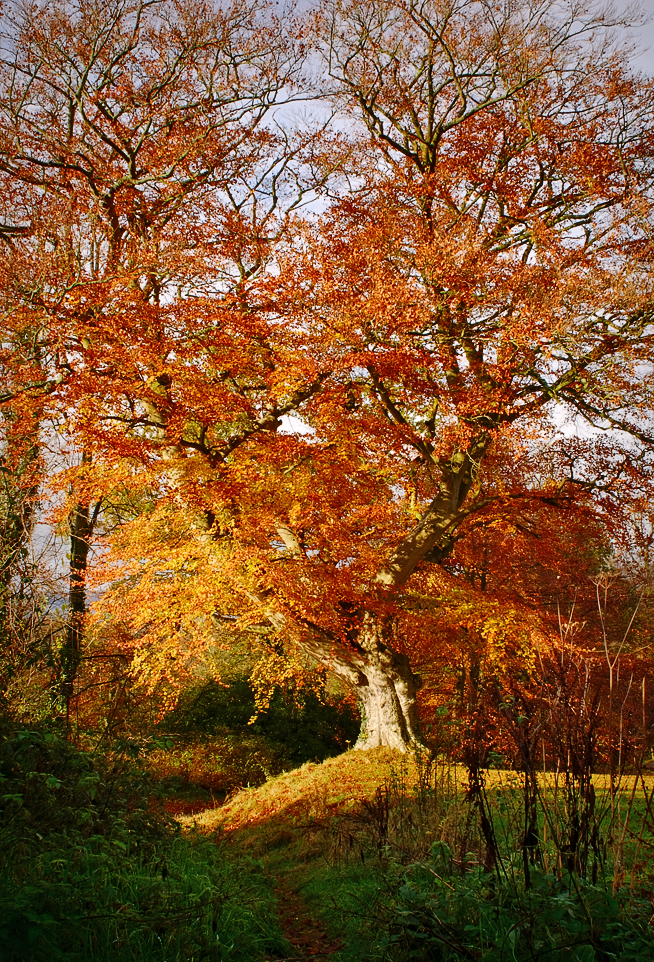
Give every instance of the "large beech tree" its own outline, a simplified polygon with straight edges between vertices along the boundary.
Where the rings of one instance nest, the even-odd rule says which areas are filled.
[[[91,5],[21,8],[18,52],[5,61],[4,172],[28,194],[36,217],[52,195],[68,207],[51,239],[51,265],[39,296],[11,312],[12,325],[40,323],[51,364],[47,401],[67,411],[94,467],[76,480],[85,500],[120,490],[147,508],[116,534],[102,579],[115,579],[96,616],[106,626],[121,624],[134,651],[134,670],[148,683],[171,679],[200,646],[215,643],[215,620],[261,631],[269,674],[282,670],[277,639],[292,643],[337,674],[356,694],[364,715],[359,748],[385,744],[404,749],[420,740],[411,652],[443,652],[445,614],[494,624],[485,634],[515,659],[527,659],[534,627],[528,615],[511,615],[485,574],[486,607],[461,600],[460,574],[469,541],[487,530],[537,530],[554,545],[571,515],[618,525],[621,508],[647,499],[651,464],[652,263],[653,83],[630,73],[605,13],[596,4],[542,0],[342,1],[288,31],[259,3],[220,7],[158,2],[106,9]],[[303,129],[274,105],[309,81],[300,74],[306,39],[315,84],[317,56],[324,58],[319,94],[339,118],[334,134]],[[322,189],[322,212],[300,218],[302,200]],[[574,441],[556,432],[557,418],[581,426]]]

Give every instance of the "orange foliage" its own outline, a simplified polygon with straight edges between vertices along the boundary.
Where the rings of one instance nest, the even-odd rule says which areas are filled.
[[[4,358],[31,393],[44,395],[94,461],[83,481],[94,498],[131,505],[131,517],[110,533],[97,580],[113,585],[94,615],[106,631],[119,622],[133,652],[133,672],[150,689],[164,679],[172,686],[215,641],[214,616],[283,636],[336,671],[364,700],[384,675],[388,690],[368,716],[393,706],[386,734],[368,730],[367,739],[402,745],[418,739],[411,716],[416,681],[401,654],[421,664],[458,664],[463,649],[482,649],[489,672],[533,667],[561,579],[584,581],[610,538],[624,534],[632,505],[648,500],[651,482],[651,391],[644,378],[652,362],[651,274],[652,88],[595,38],[605,23],[591,14],[573,28],[572,4],[518,2],[501,24],[481,5],[345,1],[290,30],[264,3],[243,0],[215,9],[201,0],[103,6],[90,1],[16,13],[20,51],[2,83],[13,86],[4,128],[5,177],[31,220],[29,237],[15,236],[16,261],[4,267],[13,330],[38,330],[46,378],[12,350]],[[305,40],[324,59],[342,129],[309,129],[270,109],[305,83]],[[31,296],[16,294],[31,254],[42,279]],[[300,204],[328,188],[322,212],[300,218]],[[574,437],[556,428],[563,421],[585,425]],[[85,80],[76,88],[68,64]]]

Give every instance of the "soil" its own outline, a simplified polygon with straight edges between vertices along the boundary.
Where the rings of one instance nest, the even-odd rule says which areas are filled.
[[[343,947],[342,941],[330,938],[323,923],[314,917],[288,876],[276,880],[275,890],[278,901],[277,914],[285,937],[295,950],[294,954],[276,962],[307,962],[330,959]]]

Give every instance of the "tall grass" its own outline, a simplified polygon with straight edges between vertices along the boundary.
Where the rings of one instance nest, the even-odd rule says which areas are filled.
[[[649,923],[652,915],[652,872],[642,852],[654,840],[653,788],[645,777],[631,777],[618,791],[608,776],[593,777],[595,805],[589,810],[575,783],[552,772],[538,772],[533,779],[520,772],[478,770],[425,756],[419,758],[417,776],[404,764],[357,811],[345,813],[328,825],[332,866],[370,861],[380,880],[376,904],[359,909],[361,923],[371,936],[367,958],[389,962],[478,959],[488,962],[523,960],[603,962],[654,958],[654,941]]]
[[[459,735],[458,758],[418,756],[413,777],[403,765],[358,809],[333,820],[330,829],[332,860],[376,859],[384,880],[372,918],[362,922],[378,935],[368,957],[395,962],[474,959],[492,962],[515,960],[551,962],[603,962],[654,958],[652,926],[654,903],[654,784],[647,768],[652,714],[648,665],[624,653],[624,638],[612,646],[604,636],[604,650],[584,650],[562,635],[561,645],[546,656],[541,652],[537,670],[506,678],[470,672],[471,688],[455,721]]]

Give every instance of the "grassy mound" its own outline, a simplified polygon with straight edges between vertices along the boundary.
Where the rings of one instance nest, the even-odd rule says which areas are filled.
[[[180,819],[180,823],[188,827],[194,825],[202,832],[223,831],[233,833],[248,827],[248,836],[251,845],[253,837],[252,829],[258,827],[263,831],[267,826],[271,829],[280,824],[299,824],[309,819],[320,818],[350,810],[366,800],[374,797],[376,791],[388,781],[396,770],[404,765],[408,765],[413,781],[417,776],[415,764],[393,750],[382,748],[366,752],[351,751],[317,764],[311,762],[271,779],[261,786],[238,791],[223,806]]]

